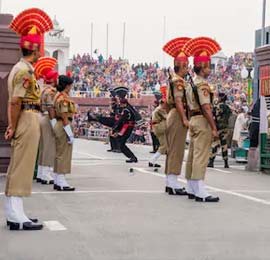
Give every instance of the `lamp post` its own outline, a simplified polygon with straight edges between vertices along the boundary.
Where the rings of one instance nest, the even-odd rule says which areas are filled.
[[[248,86],[247,91],[247,103],[249,107],[252,103],[252,89],[253,91],[252,78],[251,73],[254,67],[253,60],[250,58],[249,57],[245,63],[245,66],[241,72],[241,76],[243,79],[247,79]]]

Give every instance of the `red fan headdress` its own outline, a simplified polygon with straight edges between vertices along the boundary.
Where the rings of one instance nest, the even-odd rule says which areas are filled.
[[[161,101],[162,100],[164,103],[166,100],[167,90],[167,86],[162,86],[160,87],[160,91],[162,95]]]
[[[36,63],[34,66],[35,68],[35,74],[38,79],[41,78],[47,79],[46,74],[48,74],[48,72],[53,71],[54,67],[55,68],[57,61],[55,58],[49,57],[41,57]]]
[[[188,56],[183,50],[183,46],[191,39],[187,37],[180,37],[171,40],[167,43],[164,45],[163,50],[165,52],[174,58],[174,61],[175,63],[180,62],[188,62]]]
[[[187,42],[183,48],[183,50],[187,55],[195,57],[194,58],[194,65],[201,65],[202,63],[206,63],[210,62],[211,58],[211,56],[215,54],[221,50],[221,48],[219,44],[214,40],[210,38],[206,37],[199,37],[197,38],[191,39],[191,40]]]
[[[26,10],[22,12],[15,18],[13,20],[10,25],[11,29],[21,36],[20,47],[30,50],[37,50],[42,43],[42,37],[44,33],[49,31],[53,29],[53,24],[49,16],[43,11],[37,8],[32,8]]]

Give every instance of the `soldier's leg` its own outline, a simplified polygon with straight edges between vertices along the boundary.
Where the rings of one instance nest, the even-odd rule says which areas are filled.
[[[220,136],[221,147],[222,151],[222,155],[224,162],[224,168],[229,168],[228,161],[228,151],[227,138],[228,134],[227,130],[222,130]]]
[[[127,146],[126,143],[129,137],[132,132],[133,129],[129,128],[131,129],[128,129],[124,135],[119,138],[121,152],[128,158],[133,159],[136,161],[137,161],[137,158],[136,157],[132,152]]]

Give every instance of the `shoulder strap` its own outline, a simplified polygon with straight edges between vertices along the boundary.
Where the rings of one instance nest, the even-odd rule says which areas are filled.
[[[188,75],[187,75],[189,79],[190,84],[192,88],[192,89],[195,99],[199,106],[202,113],[203,113],[202,106],[201,106],[199,97],[198,92],[198,88],[195,84],[190,74],[188,72]]]

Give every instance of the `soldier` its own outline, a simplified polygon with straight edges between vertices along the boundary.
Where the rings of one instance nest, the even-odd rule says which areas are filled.
[[[185,148],[187,131],[189,124],[187,117],[186,96],[185,91],[186,93],[187,84],[184,79],[188,70],[188,57],[185,52],[183,52],[182,48],[186,42],[190,41],[190,38],[183,37],[174,39],[167,43],[163,48],[163,50],[174,58],[174,76],[170,80],[170,86],[167,90],[167,103],[170,108],[170,110],[167,116],[166,130],[167,146],[167,153],[165,171],[167,176],[166,181],[166,186],[165,190],[171,195],[187,195],[185,188],[181,188],[177,178],[181,173],[181,171]]]
[[[125,98],[120,98],[120,107],[123,109],[119,119],[116,124],[113,128],[114,133],[113,136],[119,140],[121,152],[127,157],[130,159],[125,161],[128,163],[137,163],[138,161],[137,157],[133,154],[131,150],[127,147],[126,142],[130,136],[134,128],[135,124],[135,116],[133,112],[132,107],[128,104],[128,100]]]
[[[166,142],[165,132],[166,128],[166,120],[167,114],[166,109],[166,105],[165,98],[164,100],[160,100],[160,105],[154,110],[152,118],[153,132],[158,139],[160,144],[159,148],[150,160],[148,164],[149,167],[161,167],[161,165],[155,163],[162,154],[166,154],[167,147]]]
[[[231,110],[227,104],[226,105],[227,96],[223,93],[219,93],[219,97],[218,102],[214,107],[213,110],[213,114],[216,124],[219,136],[219,140],[215,142],[212,143],[211,151],[211,155],[209,160],[208,167],[214,168],[214,161],[217,154],[218,147],[222,146],[221,147],[222,151],[222,155],[224,162],[224,168],[229,168],[228,161],[228,144],[227,146],[228,133],[229,119],[231,115]]]
[[[40,35],[53,28],[52,22],[45,12],[39,9],[34,8],[23,11],[12,22],[10,26],[17,34],[21,35],[20,45],[22,54],[22,58],[12,69],[9,75],[8,82],[9,99],[8,112],[8,118],[9,124],[5,133],[5,138],[11,141],[11,158],[7,174],[5,194],[5,214],[10,230],[39,230],[43,228],[43,225],[37,223],[38,219],[31,219],[26,216],[23,205],[23,197],[31,196],[32,188],[32,183],[40,135],[39,119],[40,101],[40,87],[37,82],[35,77],[33,65],[39,58],[42,39]]]
[[[41,182],[43,184],[54,184],[53,171],[54,162],[55,158],[55,138],[54,134],[53,129],[56,123],[55,114],[53,103],[54,97],[56,93],[56,86],[59,74],[57,72],[52,70],[56,64],[56,59],[48,57],[42,57],[35,65],[35,70],[36,74],[44,79],[44,89],[42,90],[40,99],[41,105],[41,121],[40,119],[41,135],[39,149],[38,168],[37,179],[36,177],[37,182]]]
[[[65,175],[71,173],[71,167],[72,153],[74,138],[72,123],[74,113],[76,112],[75,103],[69,98],[69,93],[72,87],[73,79],[64,75],[59,76],[57,88],[58,92],[55,96],[54,101],[54,107],[55,109],[57,122],[54,128],[55,137],[56,143],[56,154],[54,166],[55,180],[54,189],[61,191],[73,191],[76,189],[68,184],[66,180]]]
[[[213,118],[210,95],[210,86],[207,79],[211,72],[210,64],[211,58],[209,57],[221,49],[217,42],[207,37],[198,37],[200,38],[195,38],[186,43],[183,49],[186,54],[194,57],[194,71],[196,75],[194,82],[190,76],[190,85],[187,89],[187,99],[190,110],[191,119],[189,124],[190,134],[190,144],[186,168],[187,190],[189,199],[195,199],[200,202],[218,202],[219,198],[210,195],[205,189],[204,182],[207,164],[209,159],[209,155],[212,139],[217,140],[218,138],[218,132]]]
[[[151,117],[150,124],[150,133],[152,140],[152,142],[153,150],[149,152],[151,153],[156,153],[158,149],[160,144],[158,139],[154,133],[153,130],[153,122],[152,124],[153,118],[153,113],[155,112],[153,112]],[[159,105],[159,100],[155,100],[154,104],[154,108],[157,108]]]

